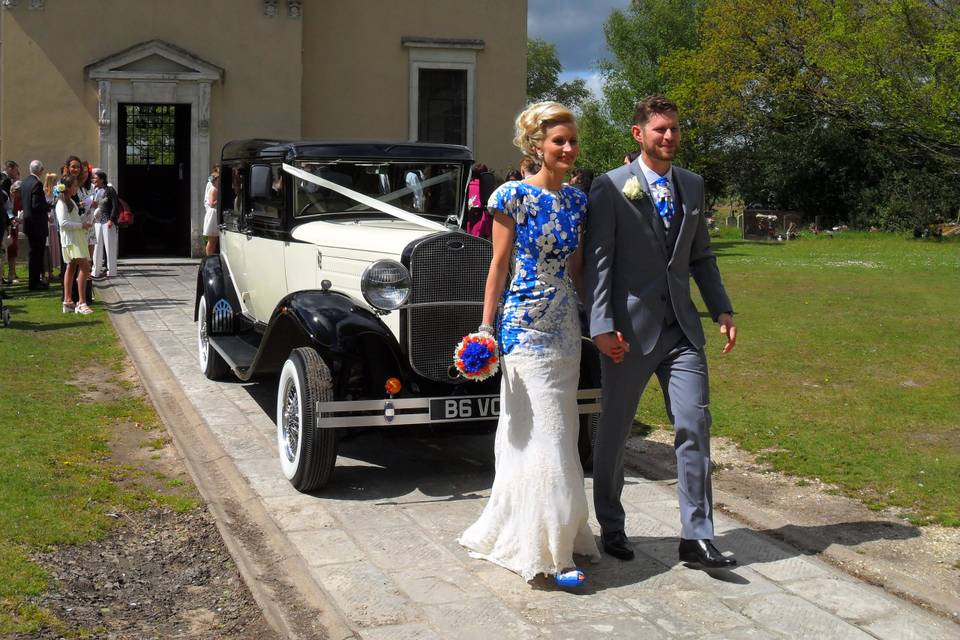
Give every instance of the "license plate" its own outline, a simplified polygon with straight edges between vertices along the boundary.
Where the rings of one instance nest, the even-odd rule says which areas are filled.
[[[435,399],[430,401],[430,421],[490,419],[498,418],[500,410],[500,396],[486,396],[484,397],[470,397]]]

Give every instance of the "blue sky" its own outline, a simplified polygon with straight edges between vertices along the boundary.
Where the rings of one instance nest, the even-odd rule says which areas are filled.
[[[571,78],[584,78],[595,92],[599,85],[595,69],[595,61],[609,56],[603,33],[603,24],[613,8],[626,8],[631,0],[528,0],[528,35],[532,38],[541,38],[555,45],[563,71],[561,79],[565,81]]]

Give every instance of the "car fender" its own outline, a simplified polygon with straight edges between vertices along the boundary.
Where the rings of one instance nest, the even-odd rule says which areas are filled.
[[[317,350],[331,369],[335,378],[350,376],[350,366],[361,365],[370,375],[379,371],[380,376],[373,376],[374,380],[382,376],[399,375],[402,370],[401,364],[404,360],[395,336],[379,317],[344,293],[330,290],[305,290],[292,293],[282,299],[275,309],[265,332],[254,368],[259,372],[279,371],[289,353],[299,346],[310,346]]]
[[[194,321],[199,320],[198,315],[199,305],[201,297],[205,295],[208,301],[207,314],[207,319],[211,334],[233,333],[233,320],[241,307],[230,277],[229,269],[224,265],[220,255],[212,255],[204,258],[198,270],[196,295],[194,311]],[[214,309],[220,301],[225,301],[230,305],[229,322],[215,323],[211,322]]]

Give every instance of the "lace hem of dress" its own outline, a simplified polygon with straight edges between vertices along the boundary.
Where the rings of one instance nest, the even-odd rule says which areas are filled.
[[[505,560],[473,550],[461,540],[457,541],[467,549],[468,555],[473,558],[488,561],[521,576],[524,581],[529,582],[533,580],[539,575],[552,576],[573,568],[575,563],[569,566],[559,567],[555,564],[544,564],[533,567],[518,567]],[[600,563],[601,557],[598,551],[583,554],[575,552],[574,554],[585,558],[592,564]]]

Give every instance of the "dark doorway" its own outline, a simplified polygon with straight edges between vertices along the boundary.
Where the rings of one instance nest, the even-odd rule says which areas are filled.
[[[176,104],[119,104],[118,184],[120,195],[128,202],[134,214],[134,224],[120,231],[119,250],[121,257],[138,256],[190,256],[190,105]]]

